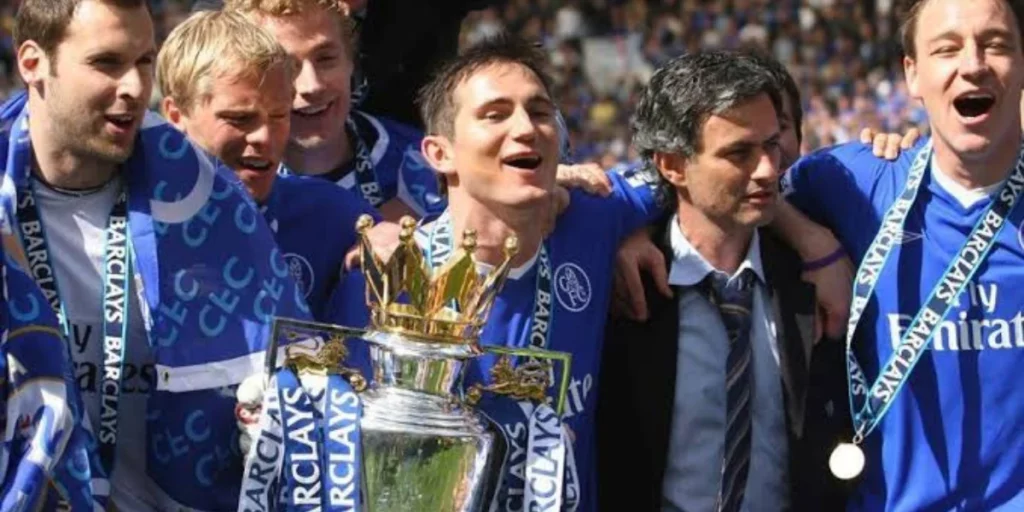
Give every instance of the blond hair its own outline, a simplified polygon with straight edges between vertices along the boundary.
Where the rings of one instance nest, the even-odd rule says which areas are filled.
[[[294,62],[271,34],[239,13],[223,11],[201,11],[193,14],[171,32],[162,47],[157,58],[157,80],[163,96],[173,98],[178,107],[186,112],[208,94],[211,80],[223,77],[254,78],[262,80],[268,71],[278,66],[283,66],[291,76],[297,71]],[[287,83],[292,84],[292,76],[288,77]]]
[[[225,0],[223,9],[240,12],[247,15],[254,15],[273,17],[283,17],[301,14],[310,9],[323,9],[324,11],[337,13],[343,44],[350,59],[356,59],[358,45],[356,31],[356,26],[350,15],[349,6],[342,0]]]

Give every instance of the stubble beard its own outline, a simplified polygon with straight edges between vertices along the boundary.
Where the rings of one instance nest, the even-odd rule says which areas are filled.
[[[130,143],[126,146],[121,146],[106,138],[103,130],[104,122],[103,118],[95,119],[87,109],[68,107],[58,94],[50,97],[49,115],[52,123],[51,128],[62,147],[67,149],[70,153],[83,160],[95,162],[101,164],[123,164],[131,155],[134,143]]]

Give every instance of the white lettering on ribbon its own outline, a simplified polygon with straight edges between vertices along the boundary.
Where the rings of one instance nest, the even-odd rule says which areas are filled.
[[[319,507],[321,503],[321,483],[319,450],[316,438],[316,422],[313,412],[305,410],[298,405],[303,401],[305,392],[301,386],[282,389],[286,420],[285,427],[287,443],[293,447],[290,456],[288,472],[294,485],[291,489],[291,504],[298,506],[306,505]]]
[[[562,433],[561,422],[553,409],[546,405],[538,405],[530,419],[528,449],[526,468],[526,479],[524,507],[527,512],[546,511],[561,511],[562,488],[565,466],[565,455],[566,447]]]
[[[273,492],[279,477],[284,458],[284,448],[280,406],[275,378],[271,382],[264,396],[258,439],[251,445],[243,475],[243,480],[238,512],[265,512],[272,509],[270,505],[271,500],[276,500],[276,496]]]
[[[354,438],[359,420],[358,414],[359,397],[352,390],[344,391],[330,387],[328,394],[329,419],[328,436],[333,448],[328,455],[328,477],[331,481],[330,492],[328,498],[331,506],[355,508],[358,491],[355,486],[357,465],[357,446]]]

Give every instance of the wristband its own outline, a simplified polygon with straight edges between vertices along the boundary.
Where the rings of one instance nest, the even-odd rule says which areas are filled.
[[[837,261],[846,255],[845,251],[842,246],[841,246],[832,253],[822,258],[803,263],[802,267],[803,271],[814,271],[828,266]]]

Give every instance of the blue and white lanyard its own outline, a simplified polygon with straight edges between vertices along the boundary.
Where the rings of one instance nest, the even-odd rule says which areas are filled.
[[[1017,203],[1024,188],[1024,144],[1021,149],[1013,171],[1001,187],[970,233],[967,241],[960,249],[906,330],[869,389],[866,377],[853,352],[852,345],[857,325],[863,314],[894,246],[901,239],[907,217],[914,203],[933,152],[930,141],[916,156],[909,173],[904,190],[884,216],[881,228],[869,247],[856,274],[846,338],[846,355],[850,405],[853,417],[856,444],[862,442],[879,424],[930,343],[940,324],[952,308],[961,292],[989,253],[1008,216]]]
[[[106,230],[102,297],[103,311],[102,378],[100,388],[100,413],[98,435],[100,461],[108,476],[112,474],[115,462],[119,412],[118,405],[121,389],[128,329],[128,314],[132,253],[127,221],[127,194],[123,186],[110,214]],[[20,190],[17,214],[22,243],[26,250],[32,275],[57,315],[67,337],[71,331],[65,305],[61,298],[42,220],[31,184]]]

